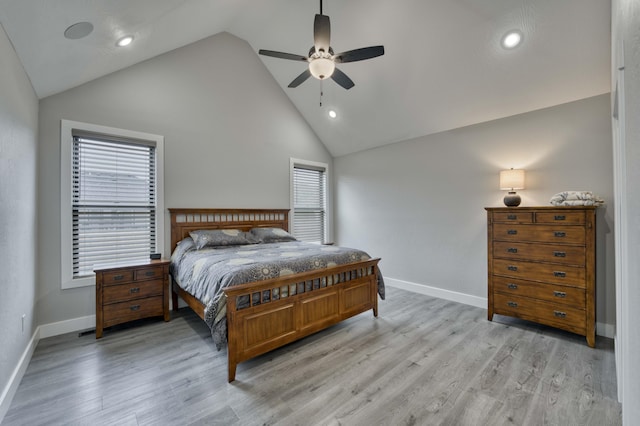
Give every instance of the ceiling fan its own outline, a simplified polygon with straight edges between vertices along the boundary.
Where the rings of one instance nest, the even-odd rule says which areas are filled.
[[[347,75],[336,67],[336,63],[345,63],[359,61],[374,58],[384,54],[384,46],[374,46],[351,50],[335,54],[330,44],[330,17],[322,14],[322,0],[320,0],[320,14],[315,14],[314,27],[314,45],[310,48],[308,56],[299,55],[268,50],[260,49],[258,53],[262,55],[291,60],[308,62],[308,68],[291,82],[288,87],[295,88],[312,76],[322,81],[329,77],[345,89],[351,89],[355,84]]]

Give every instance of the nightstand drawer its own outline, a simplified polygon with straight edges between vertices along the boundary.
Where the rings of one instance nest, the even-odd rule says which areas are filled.
[[[548,284],[539,283],[517,279],[493,276],[494,292],[508,295],[526,297],[537,299],[574,307],[580,309],[584,309],[585,305],[585,292],[584,288],[570,287]]]
[[[495,241],[493,247],[493,256],[496,258],[504,258],[543,261],[580,266],[585,266],[586,247],[582,246],[569,246],[553,245],[534,243],[523,243],[515,242]]]
[[[134,282],[125,284],[109,286],[104,289],[103,298],[103,304],[107,304],[158,295],[162,295],[164,290],[163,288],[164,282],[163,280],[154,280],[156,281]]]
[[[500,259],[494,259],[493,264],[493,274],[496,275],[549,283],[582,287],[585,287],[586,277],[586,273],[585,268],[565,265],[560,265],[512,260]]]
[[[161,278],[163,275],[163,267],[148,267],[150,268],[136,269],[134,272],[134,280],[139,281],[151,279],[156,278]]]
[[[108,327],[117,324],[138,319],[155,316],[161,316],[164,314],[163,309],[163,296],[156,296],[147,298],[134,300],[106,305],[103,308],[103,315],[104,327]]]
[[[124,283],[133,281],[134,275],[132,270],[119,270],[111,272],[106,272],[102,274],[103,278],[103,285],[111,285]]]
[[[495,313],[513,316],[560,328],[580,334],[585,334],[586,330],[586,322],[585,311],[583,310],[527,298],[500,294],[495,294],[494,299],[494,305]]]

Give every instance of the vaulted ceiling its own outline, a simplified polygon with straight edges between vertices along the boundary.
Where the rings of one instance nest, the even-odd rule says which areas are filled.
[[[337,156],[610,92],[610,0],[324,0],[323,12],[331,18],[331,44],[335,52],[373,45],[385,45],[385,56],[339,66],[356,84],[348,91],[329,80],[321,82],[312,78],[293,90],[286,86],[305,69],[305,63],[260,56],[269,71],[333,155]],[[306,55],[313,43],[313,21],[321,2],[315,0],[0,0],[0,23],[13,44],[40,99],[225,30],[247,41],[255,51],[266,49]],[[64,38],[65,28],[82,21],[93,23],[93,33],[76,40]],[[499,44],[506,31],[520,29],[525,41],[515,49],[505,49]],[[125,34],[134,34],[135,41],[126,48],[116,47],[115,40]],[[337,118],[328,118],[329,108],[337,111]]]

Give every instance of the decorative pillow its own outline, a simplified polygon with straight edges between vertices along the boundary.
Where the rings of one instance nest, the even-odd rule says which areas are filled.
[[[248,234],[240,230],[234,229],[217,229],[215,230],[199,230],[190,232],[190,236],[194,241],[197,249],[199,250],[206,247],[216,247],[238,245],[246,245],[255,243]]]
[[[286,242],[291,241],[297,241],[295,237],[284,230],[280,228],[256,227],[258,228],[252,228],[250,232],[254,239],[262,243]]]

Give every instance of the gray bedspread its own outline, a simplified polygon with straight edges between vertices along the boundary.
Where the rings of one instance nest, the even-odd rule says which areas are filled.
[[[197,250],[191,237],[179,242],[171,257],[171,275],[178,285],[202,302],[205,306],[205,322],[210,327],[213,340],[219,351],[226,342],[226,299],[222,290],[225,287],[335,266],[370,259],[368,254],[360,250],[335,246],[307,243],[298,241],[213,248]],[[385,289],[382,277],[379,273],[378,280],[378,292],[381,298],[385,299]]]

